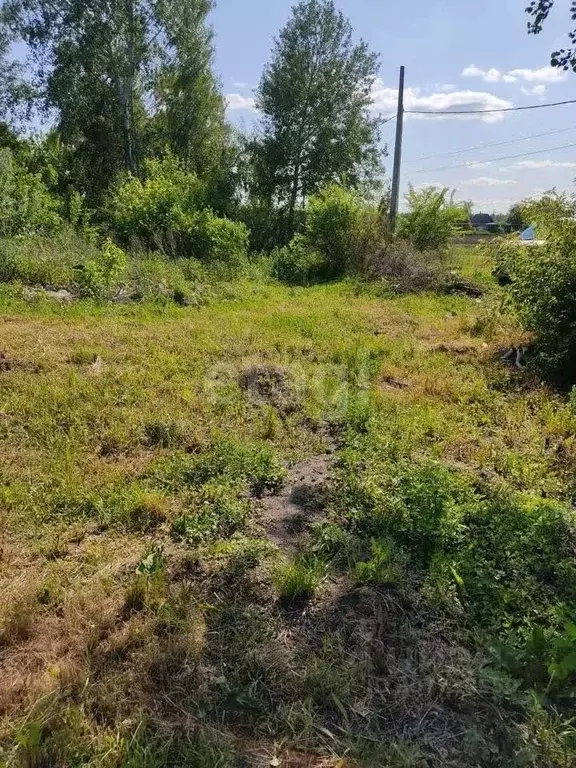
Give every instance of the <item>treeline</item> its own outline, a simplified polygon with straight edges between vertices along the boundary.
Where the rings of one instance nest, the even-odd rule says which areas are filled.
[[[247,252],[268,252],[291,243],[290,260],[302,261],[301,245],[294,235],[306,236],[308,202],[327,200],[345,210],[344,219],[357,215],[361,204],[371,209],[360,229],[370,228],[382,189],[384,147],[380,144],[380,119],[370,114],[371,89],[378,70],[378,58],[362,41],[355,42],[351,25],[330,0],[304,0],[295,6],[290,19],[277,38],[255,95],[260,121],[252,134],[242,135],[227,122],[224,96],[213,70],[214,38],[208,19],[214,0],[7,0],[0,13],[0,119],[0,234],[6,237],[28,233],[50,234],[62,226],[75,227],[93,238],[110,236],[125,247],[157,250],[169,256],[190,257],[205,261],[240,261]],[[23,41],[29,54],[26,67],[9,58],[10,43]],[[32,139],[27,131],[41,116],[52,126],[46,134]],[[345,270],[348,253],[336,269],[332,252],[320,271],[332,276]],[[294,265],[280,267],[289,272]]]

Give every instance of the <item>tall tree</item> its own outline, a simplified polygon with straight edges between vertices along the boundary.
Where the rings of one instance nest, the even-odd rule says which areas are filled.
[[[150,88],[150,69],[154,61],[159,30],[154,15],[154,0],[7,0],[1,14],[5,24],[28,45],[37,86],[46,110],[55,112],[63,141],[74,149],[79,180],[92,190],[103,189],[122,167],[136,174],[139,164],[141,128],[146,90]]]
[[[142,158],[149,150],[161,152],[172,150],[189,169],[213,179],[228,145],[224,101],[212,71],[213,49],[212,32],[206,21],[214,0],[6,0],[0,17],[5,27],[23,39],[29,47],[37,84],[46,110],[55,113],[58,130],[65,145],[71,149],[72,175],[96,203],[121,169],[138,176]]]
[[[532,0],[526,9],[526,11],[530,18],[528,25],[528,30],[530,34],[539,34],[542,30],[545,23],[554,5],[554,0]],[[576,27],[567,33],[572,47],[559,49],[551,54],[551,66],[567,70],[571,69],[576,72]],[[571,0],[569,11],[572,21],[576,21],[576,0]]]
[[[16,61],[10,61],[8,57],[9,47],[9,39],[5,31],[0,28],[0,121],[7,123],[17,122],[19,118],[24,117],[29,113],[30,105],[33,95],[33,90],[31,86],[25,79],[22,65]]]
[[[211,175],[219,168],[223,152],[227,144],[228,132],[225,120],[225,103],[218,82],[213,73],[214,46],[212,29],[206,20],[214,5],[213,0],[168,0],[161,5],[161,14],[165,29],[167,45],[166,59],[159,73],[156,90],[161,106],[158,117],[163,129],[160,134],[166,138],[172,151],[182,160],[186,169],[194,171],[200,176]]]
[[[354,187],[367,179],[374,179],[380,170],[381,150],[379,146],[379,119],[370,116],[371,91],[378,67],[378,56],[370,52],[365,42],[354,44],[351,23],[336,9],[333,0],[302,0],[294,8],[290,19],[275,42],[272,59],[264,71],[257,93],[256,104],[262,114],[261,135],[253,142],[255,188],[260,197],[286,206],[289,230],[294,228],[295,208],[328,181],[345,181]]]

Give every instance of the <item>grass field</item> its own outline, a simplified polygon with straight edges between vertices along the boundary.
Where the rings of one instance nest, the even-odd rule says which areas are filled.
[[[480,301],[464,296],[385,296],[373,286],[348,282],[300,289],[244,282],[202,308],[23,301],[12,288],[0,296],[0,764],[31,766],[391,766],[575,766],[576,733],[571,723],[576,665],[576,543],[572,506],[576,493],[576,407],[571,399],[501,362],[498,351],[522,340],[513,322],[499,314],[495,286]],[[485,262],[468,250],[463,272],[488,282]],[[286,499],[286,520],[277,501],[288,485],[300,491]],[[287,516],[296,507],[302,512],[297,527]],[[309,480],[321,460],[320,483]],[[285,535],[271,536],[273,522]]]

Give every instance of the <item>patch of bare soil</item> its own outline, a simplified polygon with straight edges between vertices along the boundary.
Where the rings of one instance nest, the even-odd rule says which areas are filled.
[[[289,374],[286,370],[270,365],[261,364],[252,366],[241,372],[237,379],[238,383],[255,403],[268,403],[276,408],[281,412],[288,413],[296,408],[292,381]]]
[[[459,356],[462,355],[466,355],[474,353],[477,349],[473,346],[465,343],[451,342],[449,343],[442,343],[434,345],[431,350],[435,352],[442,352]]]
[[[288,479],[281,493],[275,496],[265,497],[259,501],[260,522],[264,528],[270,541],[285,552],[291,552],[296,549],[299,538],[304,534],[311,524],[321,517],[325,495],[330,478],[330,471],[334,455],[327,453],[314,456],[295,465],[292,469]]]
[[[4,352],[0,351],[0,371],[8,371],[12,369],[12,362],[7,356]]]
[[[5,352],[0,351],[0,372],[7,372],[17,368],[29,372],[37,373],[40,369],[38,365],[23,361],[11,359],[7,356]]]
[[[382,376],[380,383],[381,388],[386,389],[399,389],[401,390],[408,389],[412,386],[411,382],[407,380],[401,379],[391,376]]]

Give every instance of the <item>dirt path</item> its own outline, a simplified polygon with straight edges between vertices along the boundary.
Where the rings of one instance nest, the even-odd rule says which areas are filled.
[[[326,491],[330,478],[330,472],[334,457],[330,452],[314,456],[295,465],[290,472],[286,483],[280,494],[263,498],[259,502],[259,517],[270,541],[285,553],[295,553],[299,540],[312,523],[320,519],[323,511]]]

